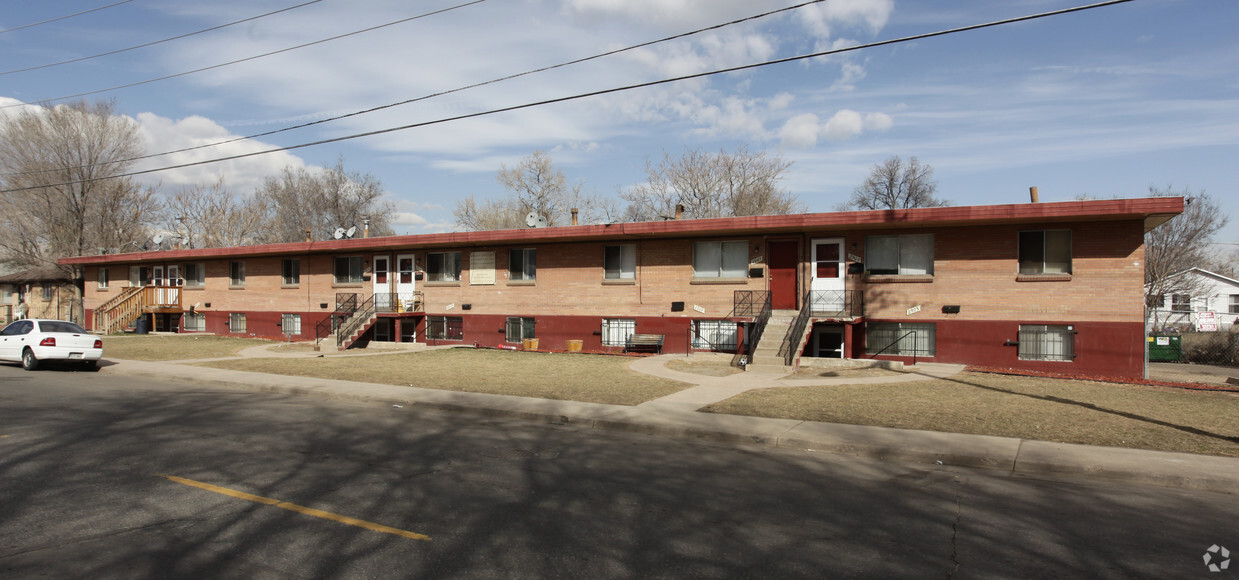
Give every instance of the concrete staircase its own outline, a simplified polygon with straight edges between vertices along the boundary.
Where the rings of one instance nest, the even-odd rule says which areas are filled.
[[[360,323],[356,327],[339,345],[338,350],[342,351],[346,350],[355,344],[367,330],[371,328],[378,319],[378,315],[373,313],[364,321]]]
[[[789,373],[794,371],[794,366],[785,366],[783,357],[779,355],[779,350],[786,338],[792,324],[799,313],[797,310],[773,310],[759,341],[750,356],[749,364],[745,368],[749,371],[772,372],[784,372]],[[811,325],[807,325],[800,337],[793,337],[793,342],[796,353],[795,359],[799,359],[807,338],[811,329]]]

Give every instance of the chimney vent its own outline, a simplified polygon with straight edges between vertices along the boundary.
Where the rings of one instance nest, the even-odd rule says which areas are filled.
[[[1039,201],[1038,188],[1034,186],[1030,188],[1030,195],[1031,203],[1038,203]]]

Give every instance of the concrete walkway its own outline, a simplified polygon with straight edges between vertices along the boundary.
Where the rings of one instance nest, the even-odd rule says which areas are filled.
[[[691,383],[694,387],[635,406],[613,405],[462,392],[336,380],[264,374],[181,364],[194,361],[149,362],[108,359],[99,372],[123,375],[181,379],[201,384],[284,394],[437,409],[655,435],[694,438],[944,465],[1000,470],[1010,473],[1084,477],[1097,480],[1150,484],[1239,494],[1239,459],[1211,456],[1066,444],[1032,440],[705,413],[697,410],[752,389],[825,385],[914,381],[952,376],[964,369],[961,365],[919,363],[905,375],[852,378],[792,379],[781,374],[749,372],[720,377],[680,372],[666,368],[666,362],[684,355],[664,355],[634,359],[630,368],[650,375]],[[304,358],[326,356],[380,356],[401,353],[408,350],[370,349],[342,353],[305,351],[281,352],[269,344],[240,351],[242,357]]]

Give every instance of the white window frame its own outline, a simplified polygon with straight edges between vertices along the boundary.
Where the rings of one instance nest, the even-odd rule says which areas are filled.
[[[246,333],[247,331],[246,317],[245,313],[239,313],[235,312],[229,314],[229,332],[235,334]]]
[[[1068,275],[1072,273],[1072,232],[1068,229],[1051,229],[1047,230],[1038,230],[1020,231],[1018,239],[1018,273],[1025,275]]]
[[[1192,311],[1192,296],[1188,294],[1171,294],[1171,310],[1177,312],[1188,312]]]
[[[882,355],[899,356],[932,357],[936,356],[936,323],[886,322],[871,322],[866,324],[865,333],[865,342],[866,354],[875,355],[880,351]],[[912,330],[918,331],[915,335],[907,335]],[[897,338],[898,343],[888,347]]]
[[[457,282],[461,281],[462,259],[462,253],[458,251],[450,252],[428,252],[426,258],[426,277],[428,282]]]
[[[107,267],[99,267],[97,270],[97,289],[109,289],[109,272]]]
[[[620,245],[604,245],[604,257],[603,262],[604,280],[635,280],[636,260],[636,244],[624,244]]]
[[[715,351],[735,351],[738,345],[738,324],[730,320],[693,320],[694,331],[692,341],[692,349],[707,349]]]
[[[509,280],[520,281],[536,281],[536,248],[509,249]]]
[[[1076,333],[1073,325],[1052,325],[1037,324],[1033,325],[1020,325],[1018,332],[1018,356],[1020,360],[1070,362],[1074,360],[1076,355],[1074,342]]]
[[[302,334],[301,325],[301,315],[293,313],[283,313],[281,316],[281,328],[282,334],[298,336]]]
[[[601,340],[603,346],[626,346],[629,338],[636,333],[636,319],[603,318],[601,326]]]
[[[869,275],[923,276],[934,276],[935,251],[934,250],[934,234],[901,234],[899,235],[874,235],[866,237],[865,269]]]
[[[55,299],[56,293],[56,286],[46,283],[41,286],[42,296],[43,302],[49,302]]]
[[[1230,294],[1229,297],[1229,305],[1228,312],[1231,314],[1239,314],[1239,294]]]
[[[191,313],[186,311],[183,316],[182,323],[185,331],[190,332],[201,332],[206,330],[205,323],[205,314],[200,312]]]
[[[693,243],[693,258],[692,263],[694,279],[746,279],[749,265],[748,242],[744,240],[724,240],[720,241],[705,241]]]

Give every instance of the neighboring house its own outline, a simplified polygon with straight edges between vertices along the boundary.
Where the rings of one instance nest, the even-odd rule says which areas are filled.
[[[1173,330],[1180,331],[1197,328],[1202,313],[1208,313],[1216,321],[1219,330],[1229,330],[1239,318],[1239,280],[1231,278],[1199,268],[1191,268],[1172,275],[1174,277],[1187,277],[1192,280],[1184,286],[1197,289],[1193,294],[1182,293],[1162,296],[1158,306],[1149,310],[1151,327],[1158,332]]]
[[[587,351],[623,351],[634,334],[663,336],[662,352],[725,351],[757,364],[798,364],[800,357],[866,358],[970,364],[1066,373],[1135,377],[1144,375],[1144,234],[1184,209],[1180,197],[723,218],[453,233],[76,257],[60,261],[82,271],[87,321],[98,331],[115,331],[141,315],[157,329],[322,341],[331,348],[381,341],[514,347],[536,337],[542,349],[561,350],[578,343]]]
[[[74,320],[75,293],[74,281],[70,275],[56,267],[41,267],[0,276],[0,317],[6,324],[16,318],[24,304],[26,318],[48,318],[66,320]]]

